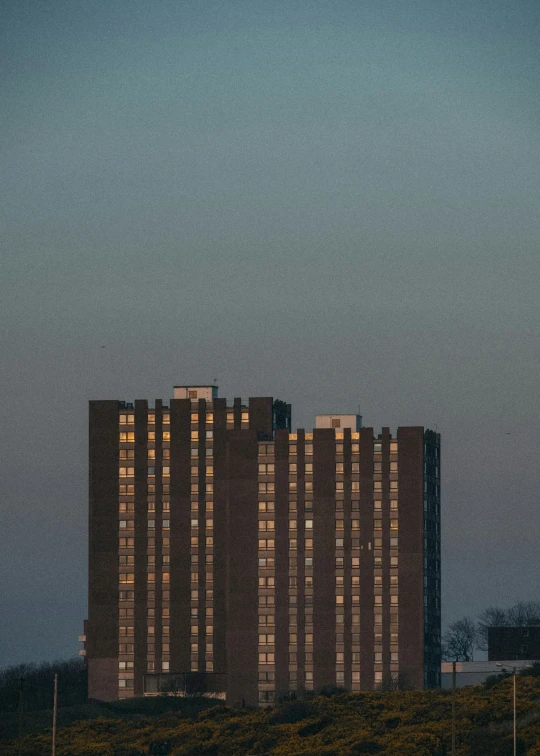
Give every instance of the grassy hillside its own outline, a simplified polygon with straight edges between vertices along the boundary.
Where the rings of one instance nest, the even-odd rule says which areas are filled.
[[[89,707],[82,718],[69,722],[74,712],[62,712],[57,744],[57,756],[142,756],[148,754],[168,754],[172,756],[238,756],[242,754],[284,756],[356,756],[360,754],[386,754],[390,756],[435,756],[450,753],[451,713],[451,695],[440,692],[345,693],[331,696],[319,696],[307,702],[291,702],[274,709],[260,710],[233,710],[208,701],[161,698]],[[512,754],[512,680],[507,678],[490,687],[478,687],[459,690],[457,695],[458,756],[504,756]],[[520,676],[518,680],[518,754],[540,756],[540,677]],[[25,736],[22,752],[26,756],[42,756],[50,752],[50,730]],[[1,743],[0,750],[6,756],[18,756],[17,743],[12,740]]]

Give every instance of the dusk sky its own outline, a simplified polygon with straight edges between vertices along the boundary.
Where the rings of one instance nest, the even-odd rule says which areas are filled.
[[[76,655],[86,613],[87,563],[88,399],[171,398],[173,384],[218,382],[221,397],[275,396],[293,404],[293,427],[312,428],[316,412],[361,412],[367,426],[425,425],[442,433],[443,624],[491,605],[540,599],[539,415],[540,397],[540,4],[535,0],[92,0],[4,0],[0,13],[1,101],[0,309],[1,331],[0,665]]]

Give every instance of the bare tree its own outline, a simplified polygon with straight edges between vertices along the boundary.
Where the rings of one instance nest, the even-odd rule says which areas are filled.
[[[540,602],[536,601],[531,601],[527,602],[519,602],[508,609],[502,609],[498,607],[489,607],[482,612],[479,616],[477,628],[477,644],[480,649],[486,651],[488,650],[488,629],[494,627],[523,627],[536,625],[540,625]]]
[[[529,601],[527,602],[519,602],[509,609],[507,613],[509,625],[515,627],[523,627],[527,626],[540,625],[540,602],[534,601]]]
[[[477,629],[477,645],[482,651],[487,651],[488,647],[488,631],[490,627],[497,627],[508,626],[508,611],[497,607],[488,607],[479,614]]]
[[[474,650],[477,633],[476,624],[470,617],[465,617],[449,625],[448,629],[443,636],[442,649],[443,658],[448,661],[473,661]]]

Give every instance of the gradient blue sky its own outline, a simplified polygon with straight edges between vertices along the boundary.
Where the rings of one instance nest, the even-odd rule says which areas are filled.
[[[494,603],[538,599],[539,464],[540,198],[540,4],[521,0],[413,0],[228,2],[5,0],[0,11],[2,202],[0,206],[1,411],[0,588],[0,665],[75,654],[86,611],[87,399],[171,397],[173,383],[219,381],[222,396],[272,395],[293,402],[293,425],[312,428],[315,412],[362,410],[366,425],[436,425],[443,438],[443,614],[446,622]]]

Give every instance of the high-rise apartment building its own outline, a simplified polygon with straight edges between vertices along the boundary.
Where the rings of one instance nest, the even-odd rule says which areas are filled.
[[[440,683],[440,438],[422,427],[401,427],[394,438],[387,427],[375,436],[355,415],[318,415],[315,430],[291,432],[291,405],[268,398],[235,399],[230,407],[213,386],[175,387],[171,403],[96,401],[90,402],[90,493],[89,616],[85,626],[90,698],[109,700],[154,692],[176,676],[223,692],[230,703],[266,704],[285,694],[339,685],[354,691],[386,687],[438,687]]]

